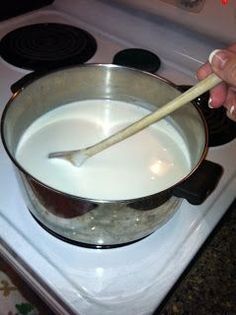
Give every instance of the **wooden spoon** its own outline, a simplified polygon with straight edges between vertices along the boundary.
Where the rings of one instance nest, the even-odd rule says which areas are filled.
[[[187,103],[193,100],[205,92],[209,90],[218,84],[222,81],[219,77],[214,74],[211,74],[205,79],[199,82],[194,86],[165,105],[159,108],[154,112],[137,121],[125,128],[119,131],[107,138],[89,147],[81,149],[68,151],[53,152],[48,155],[49,158],[62,158],[69,161],[74,165],[78,167],[85,162],[85,160],[119,142],[137,133],[152,124],[158,121]]]

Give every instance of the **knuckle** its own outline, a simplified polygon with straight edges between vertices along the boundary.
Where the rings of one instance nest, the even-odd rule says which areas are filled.
[[[235,62],[229,65],[227,71],[227,75],[226,79],[229,83],[234,85],[235,87],[236,85],[236,59]]]

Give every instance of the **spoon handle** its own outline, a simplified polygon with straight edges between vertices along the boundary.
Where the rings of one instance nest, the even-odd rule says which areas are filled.
[[[114,144],[119,142],[131,136],[163,118],[164,117],[173,112],[182,106],[191,101],[205,92],[209,90],[221,82],[222,80],[217,76],[213,73],[203,80],[199,82],[194,86],[185,92],[158,109],[154,112],[137,121],[107,138],[81,151],[88,157],[90,157],[109,147]]]

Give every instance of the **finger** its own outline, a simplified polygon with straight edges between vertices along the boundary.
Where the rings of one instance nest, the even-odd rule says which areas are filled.
[[[211,65],[214,72],[227,83],[231,85],[236,87],[236,54],[231,51],[227,50],[216,50],[211,53],[209,57],[209,61]]]
[[[225,103],[224,104],[227,110],[227,116],[231,119],[235,121],[236,121],[236,93],[234,89],[230,88],[229,87]]]
[[[198,69],[197,73],[197,77],[200,81],[201,80],[205,79],[208,75],[212,73],[212,69],[210,64],[208,63],[205,64]]]
[[[236,53],[236,43],[233,44],[229,46],[228,47],[227,49],[234,53]]]
[[[215,88],[211,89],[210,93],[210,97],[208,103],[209,107],[212,108],[216,108],[221,106],[224,102],[226,97],[227,91],[225,83],[218,84]],[[202,80],[212,73],[212,69],[210,63],[207,63],[205,64],[197,70],[197,76],[199,80]]]
[[[200,81],[201,80],[205,79],[208,75],[212,73],[212,68],[209,62],[206,63],[200,67],[197,71],[197,77]],[[233,53],[236,53],[236,43],[231,45],[226,48]]]
[[[213,88],[210,92],[210,98],[208,104],[210,108],[217,108],[224,104],[225,100],[226,100],[227,92],[227,88],[225,83],[220,83],[220,84]]]

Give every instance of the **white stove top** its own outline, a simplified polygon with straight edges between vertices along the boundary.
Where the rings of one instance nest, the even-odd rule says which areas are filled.
[[[193,206],[184,201],[179,210],[168,223],[148,237],[131,245],[114,249],[99,250],[83,248],[63,242],[49,234],[33,219],[25,205],[19,190],[12,165],[0,142],[0,251],[16,268],[58,314],[104,315],[113,314],[145,315],[152,314],[178,278],[227,209],[235,197],[236,177],[236,167],[235,163],[236,149],[235,140],[228,144],[210,149],[207,158],[224,166],[224,173],[216,189],[201,206]],[[90,62],[111,63],[115,53],[127,47],[138,47],[148,49],[158,54],[162,61],[162,66],[159,74],[179,84],[192,84],[195,80],[194,74],[199,65],[206,59],[210,51],[219,47],[219,43],[188,31],[169,24],[163,20],[150,21],[145,14],[135,15],[130,11],[123,11],[118,7],[107,4],[106,1],[80,1],[68,1],[66,5],[60,0],[53,6],[0,23],[0,37],[18,27],[32,23],[53,22],[72,24],[89,31],[97,40],[98,50]],[[0,112],[11,95],[10,85],[29,72],[9,65],[0,58]]]

